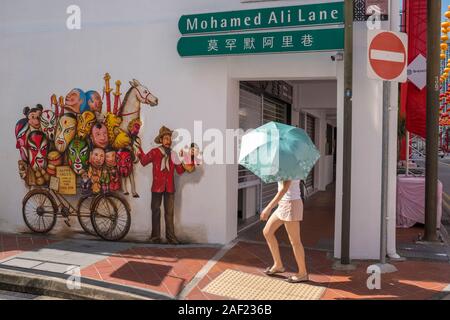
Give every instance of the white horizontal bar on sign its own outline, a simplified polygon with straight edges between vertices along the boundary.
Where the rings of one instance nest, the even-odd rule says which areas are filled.
[[[380,50],[372,49],[370,54],[370,58],[374,60],[381,60],[386,61],[403,63],[405,60],[405,55],[402,53],[397,52]]]

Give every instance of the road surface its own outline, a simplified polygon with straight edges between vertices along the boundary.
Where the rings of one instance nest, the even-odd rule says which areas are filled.
[[[15,292],[0,290],[0,300],[56,300],[54,299],[59,300],[59,299],[46,296],[33,295],[31,294]]]

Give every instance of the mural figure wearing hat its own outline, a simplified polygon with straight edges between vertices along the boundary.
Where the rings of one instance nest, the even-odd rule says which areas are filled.
[[[140,149],[137,154],[142,165],[145,166],[152,162],[153,166],[153,176],[151,208],[152,212],[152,228],[151,241],[155,243],[160,243],[160,228],[161,204],[164,199],[165,222],[166,228],[166,238],[169,244],[180,244],[175,235],[174,224],[174,196],[175,192],[174,181],[174,173],[176,171],[180,175],[184,173],[184,169],[181,163],[174,163],[174,160],[177,159],[177,154],[171,148],[173,131],[164,126],[159,129],[159,135],[155,138],[154,142],[161,146],[151,149],[148,153],[144,153]]]

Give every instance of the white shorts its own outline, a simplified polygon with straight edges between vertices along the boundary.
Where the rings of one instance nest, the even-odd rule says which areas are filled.
[[[279,203],[277,208],[274,213],[280,220],[285,221],[302,221],[303,219],[303,201],[300,199],[296,200],[281,200]]]

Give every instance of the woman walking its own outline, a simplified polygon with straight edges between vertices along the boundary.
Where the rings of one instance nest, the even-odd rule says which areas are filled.
[[[262,212],[260,218],[264,221],[268,221],[263,231],[263,233],[268,245],[274,262],[273,265],[265,270],[266,275],[271,276],[286,272],[281,259],[278,243],[275,233],[283,224],[287,232],[294,254],[298,268],[297,274],[291,276],[286,280],[291,283],[297,283],[309,281],[305,263],[305,259],[304,248],[301,242],[300,233],[300,223],[303,217],[303,205],[300,188],[300,180],[292,180],[287,181],[282,181],[278,182],[278,192],[272,200]],[[270,217],[272,210],[278,205],[278,207]]]

